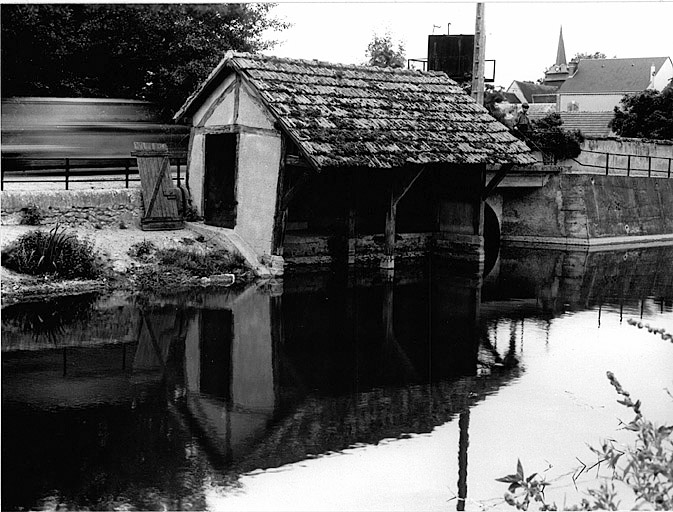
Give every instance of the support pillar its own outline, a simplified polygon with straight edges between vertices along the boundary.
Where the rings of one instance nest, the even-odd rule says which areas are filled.
[[[393,183],[391,179],[390,187],[389,202],[388,209],[386,213],[384,252],[384,254],[380,264],[380,268],[385,271],[391,272],[394,271],[395,245],[396,225],[395,227],[396,217],[396,204],[394,197]]]

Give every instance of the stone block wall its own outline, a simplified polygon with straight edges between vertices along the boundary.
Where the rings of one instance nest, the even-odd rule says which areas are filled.
[[[604,176],[596,175],[562,175],[552,177],[544,187],[537,189],[514,189],[503,194],[502,236],[504,240],[576,244],[585,245],[598,244],[610,241],[629,242],[635,237],[664,237],[673,235],[673,180],[665,179]]]
[[[1,197],[1,212],[2,224],[22,224],[23,212],[31,205],[36,205],[42,217],[41,225],[53,225],[57,223],[70,226],[97,227],[118,227],[122,223],[128,226],[138,226],[143,213],[142,199],[140,189],[122,189],[104,190],[67,191],[63,190],[53,191],[3,191]]]

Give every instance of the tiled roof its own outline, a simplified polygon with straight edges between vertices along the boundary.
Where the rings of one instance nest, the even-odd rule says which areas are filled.
[[[527,102],[533,103],[533,95],[544,95],[555,94],[558,88],[557,86],[544,85],[532,83],[533,82],[514,81],[512,85],[516,84],[523,94]]]
[[[574,112],[559,112],[563,123],[562,128],[566,130],[580,130],[584,136],[593,137],[605,137],[613,134],[609,125],[614,116],[614,112],[587,112],[578,111]],[[549,113],[537,113],[531,112],[529,115],[532,120],[538,120],[547,115]]]
[[[649,86],[651,79],[651,66],[654,65],[657,72],[669,57],[650,57],[648,58],[604,59],[581,59],[575,74],[564,82],[559,89],[559,94],[582,93],[626,93],[643,91]]]
[[[204,83],[187,101],[174,119],[181,119],[193,113],[225,75],[234,69],[257,91],[262,101],[277,119],[282,129],[295,141],[306,158],[318,169],[326,167],[356,167],[385,168],[400,167],[407,163],[503,164],[507,163],[526,164],[535,162],[527,147],[491,116],[444,73],[334,64],[316,61],[285,59],[252,54],[228,53]]]

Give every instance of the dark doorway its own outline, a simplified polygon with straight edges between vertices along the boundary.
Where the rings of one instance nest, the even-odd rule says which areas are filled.
[[[237,134],[215,134],[206,136],[205,147],[204,219],[206,224],[230,228],[234,228],[236,224],[236,210],[237,206],[236,193]]]

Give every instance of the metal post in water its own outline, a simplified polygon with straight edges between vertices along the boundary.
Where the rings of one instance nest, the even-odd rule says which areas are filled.
[[[459,467],[458,490],[458,498],[456,510],[461,511],[465,511],[465,503],[467,495],[467,474],[468,458],[469,436],[469,424],[470,414],[469,409],[467,409],[459,414]]]
[[[125,188],[129,189],[129,180],[130,164],[128,159],[127,158],[125,165]]]
[[[606,159],[605,170],[605,174],[606,176],[609,175],[609,153],[606,153]]]

